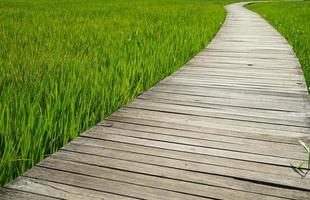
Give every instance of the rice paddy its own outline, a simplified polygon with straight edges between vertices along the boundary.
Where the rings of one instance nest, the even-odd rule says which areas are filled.
[[[228,1],[186,0],[135,0],[131,1],[119,0],[58,0],[54,1],[42,0],[0,0],[0,186],[8,182],[79,135],[83,131],[93,126],[126,103],[176,70],[208,44],[219,29],[225,18],[225,11],[223,7]],[[308,86],[310,86],[310,1],[306,2],[260,3],[248,7],[261,15],[280,31],[293,47],[301,63]]]
[[[188,0],[135,0],[131,1],[119,0],[58,0],[54,1],[42,0],[0,0],[0,185],[3,185],[67,143],[83,131],[91,127],[117,109],[173,72],[207,45],[220,27],[225,17],[225,12],[222,1]]]
[[[302,67],[306,82],[308,86],[308,92],[310,85],[310,24],[310,1],[294,1],[296,2],[259,3],[248,6],[251,10],[256,12],[266,19],[266,20],[282,34],[293,47],[294,51],[299,59]]]

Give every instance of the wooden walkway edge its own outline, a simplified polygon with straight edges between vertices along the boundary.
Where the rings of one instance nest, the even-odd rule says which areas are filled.
[[[310,105],[306,87],[299,63],[287,41],[273,28],[259,16],[243,7],[247,3],[237,3],[226,6],[228,13],[225,23],[218,34],[208,46],[179,70],[91,129],[87,131],[53,155],[47,158],[6,186],[0,192],[0,199],[29,200],[71,199],[76,200],[123,199],[230,199],[310,199],[310,174],[303,178],[293,167],[308,158],[298,141],[310,142]]]

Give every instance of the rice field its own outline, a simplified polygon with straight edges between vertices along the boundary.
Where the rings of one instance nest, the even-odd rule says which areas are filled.
[[[282,34],[293,47],[294,51],[299,59],[302,67],[306,82],[308,86],[308,91],[310,92],[310,34],[310,1],[296,1],[294,2],[260,3],[254,4],[247,6],[252,10],[256,12],[266,19],[266,20]]]
[[[83,131],[91,127],[117,109],[173,72],[207,45],[220,27],[225,18],[224,1],[188,0],[87,0],[0,0],[0,185],[3,185],[67,143]]]

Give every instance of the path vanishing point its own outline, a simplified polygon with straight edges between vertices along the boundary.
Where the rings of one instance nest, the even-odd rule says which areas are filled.
[[[298,140],[310,143],[310,105],[306,86],[299,63],[289,44],[275,29],[259,16],[243,7],[247,3],[238,3],[226,6],[228,13],[225,23],[218,34],[208,46],[179,70],[91,129],[87,131],[56,153],[47,158],[3,188],[0,193],[0,199],[31,200],[69,199],[74,200],[127,199],[163,199],[167,200],[182,199],[227,199],[231,200],[250,199],[310,199],[310,174],[302,179],[304,170],[298,171],[294,167],[308,158]]]

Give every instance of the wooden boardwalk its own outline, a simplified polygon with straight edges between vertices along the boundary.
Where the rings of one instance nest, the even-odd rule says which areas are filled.
[[[242,7],[243,3],[227,5],[228,15],[226,21],[221,30],[209,46],[191,60],[178,71],[118,111],[112,114],[109,118],[83,134],[56,153],[38,164],[25,174],[6,186],[1,192],[0,199],[29,199],[33,200],[50,199],[94,200],[101,199],[234,199],[310,199],[310,174],[303,179],[290,165],[295,165],[308,158],[298,140],[310,142],[310,105],[305,83],[298,61],[284,38],[259,16]]]

